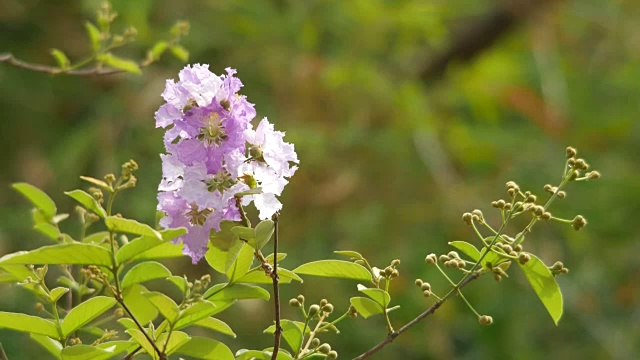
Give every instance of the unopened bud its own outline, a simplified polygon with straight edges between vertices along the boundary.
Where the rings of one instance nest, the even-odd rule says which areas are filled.
[[[557,197],[561,199],[564,199],[566,196],[566,192],[564,191],[558,191],[557,193]]]
[[[574,148],[570,146],[566,148],[566,154],[567,158],[572,158],[576,156],[577,154],[577,150]]]
[[[323,343],[325,344],[320,345],[317,350],[321,353],[327,355],[331,350],[331,346],[327,343]]]
[[[326,299],[321,299],[320,304],[319,302],[320,307],[322,307],[328,303],[328,300]]]
[[[300,307],[301,305],[299,301],[297,299],[293,298],[289,300],[289,305],[293,307]]]
[[[573,228],[577,231],[583,228],[587,225],[587,221],[586,220],[583,216],[579,215],[578,215],[573,219],[572,224]]]
[[[600,179],[601,175],[598,171],[591,171],[586,174],[587,178],[591,180],[596,180]]]
[[[337,359],[338,355],[338,354],[335,350],[331,350],[327,355],[327,359]]]
[[[306,298],[302,295],[298,295],[297,298],[298,301],[302,304],[304,303],[305,299]]]
[[[444,263],[445,262],[449,261],[451,259],[446,255],[444,254],[439,256],[439,261]]]
[[[431,289],[431,285],[428,283],[423,283],[421,286],[421,290],[426,291],[424,290],[429,290]]]
[[[520,256],[519,254],[518,259],[519,263],[523,265],[527,263],[530,259],[530,255],[526,253],[520,253]]]
[[[435,264],[437,261],[437,256],[435,254],[431,253],[432,254],[427,255],[425,259],[425,262],[428,264]]]
[[[314,338],[311,342],[311,346],[314,348],[317,348],[320,344],[320,340],[318,338]]]
[[[472,223],[473,217],[471,213],[467,212],[463,214],[462,218],[464,222],[468,225],[471,225]]]
[[[316,304],[312,304],[309,309],[308,314],[310,317],[317,315],[320,309],[320,306]]]
[[[326,313],[332,313],[334,309],[333,305],[329,303],[322,307],[322,311]]]
[[[494,273],[493,275],[495,280],[498,282],[501,282],[502,278],[502,276],[498,274]]]
[[[416,279],[415,281],[415,285],[419,287],[421,287],[423,284],[424,283],[423,280],[419,279]]]
[[[491,316],[483,315],[478,318],[480,324],[483,325],[491,325],[493,322],[493,320]]]
[[[423,293],[423,295],[425,298],[430,296],[431,295],[431,291],[429,290],[424,290]]]
[[[115,310],[114,311],[113,313],[115,317],[120,318],[124,316],[125,314],[123,309],[119,308]]]
[[[552,216],[553,215],[549,212],[544,212],[541,216],[542,219],[545,220],[550,220]]]
[[[43,304],[44,303],[39,302],[35,304],[35,308],[36,312],[40,312],[45,310],[45,308]]]

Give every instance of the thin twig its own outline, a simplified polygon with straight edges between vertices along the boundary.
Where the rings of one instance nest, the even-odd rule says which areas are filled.
[[[4,350],[1,343],[0,344],[0,360],[8,360],[8,358],[5,352],[4,351]]]
[[[128,307],[126,305],[123,300],[121,296],[117,295],[115,297],[119,304],[120,304],[143,334],[147,340],[152,346],[160,358],[162,360],[166,360],[167,358],[165,354],[158,348],[155,342],[147,333],[144,328],[135,317]]]
[[[100,76],[124,73],[124,70],[109,68],[103,68],[100,66],[82,69],[64,70],[59,67],[46,65],[29,63],[25,61],[18,59],[11,53],[0,54],[0,63],[6,63],[15,67],[37,72],[47,73],[51,75],[57,75],[61,74],[81,76]],[[138,66],[143,67],[147,64],[143,63]]]
[[[130,360],[134,357],[136,353],[142,349],[142,346],[139,346],[135,349],[129,354],[122,359],[124,360]]]
[[[275,307],[275,322],[274,341],[274,345],[272,357],[272,360],[276,360],[279,351],[282,329],[280,321],[280,311],[279,288],[279,277],[277,273],[278,240],[278,231],[279,213],[275,213],[273,217],[274,225],[274,251],[273,269],[271,276],[273,282],[273,286]]]
[[[461,289],[471,282],[479,277],[481,273],[479,272],[475,272],[463,281],[455,288],[445,295],[442,299],[437,301],[426,310],[401,328],[397,331],[390,334],[382,341],[372,348],[354,359],[355,360],[362,360],[367,358],[374,354],[393,341],[397,337],[415,325],[420,321],[426,317],[433,314],[441,305],[454,295]]]

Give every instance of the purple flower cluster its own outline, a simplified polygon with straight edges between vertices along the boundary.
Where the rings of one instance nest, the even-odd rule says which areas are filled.
[[[195,263],[201,259],[207,250],[211,230],[219,231],[221,220],[240,221],[240,213],[236,199],[236,194],[260,187],[261,193],[242,196],[242,206],[254,202],[261,219],[268,219],[283,207],[277,198],[297,168],[290,163],[298,163],[297,155],[292,144],[283,141],[284,133],[275,130],[266,118],[262,119],[255,130],[251,122],[256,114],[253,104],[249,103],[244,96],[237,94],[243,83],[235,76],[236,70],[226,68],[227,75],[218,76],[208,70],[208,65],[197,65],[187,66],[179,72],[179,81],[167,80],[165,89],[162,95],[166,102],[155,113],[156,126],[167,129],[163,140],[168,154],[161,154],[163,177],[158,189],[158,210],[165,213],[159,224],[165,228],[186,227],[189,232],[176,240],[184,243],[184,253],[190,256]]]

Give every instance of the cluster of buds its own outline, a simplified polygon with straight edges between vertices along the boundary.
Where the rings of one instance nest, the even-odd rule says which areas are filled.
[[[551,271],[554,276],[556,276],[560,274],[565,274],[569,272],[569,269],[563,266],[565,265],[560,261],[556,261],[549,269]]]
[[[420,288],[423,293],[424,298],[425,297],[427,297],[431,296],[431,287],[430,283],[426,282],[425,282],[421,279],[416,279],[415,281],[415,285]]]
[[[481,325],[491,325],[493,322],[493,320],[491,316],[486,315],[482,315],[478,317],[478,320]]]
[[[393,279],[398,277],[399,275],[399,271],[397,270],[397,266],[401,264],[399,259],[394,259],[389,266],[383,269],[380,273],[381,275],[387,279]]]
[[[571,146],[566,149],[567,161],[567,166],[575,171],[571,175],[571,180],[595,180],[600,179],[601,175],[598,171],[594,171],[586,172],[582,178],[580,175],[582,171],[587,171],[590,167],[586,160],[582,158],[577,158],[577,150]]]
[[[473,222],[477,222],[482,223],[484,222],[484,217],[482,211],[478,209],[474,209],[471,213],[467,212],[464,213],[462,217],[463,221],[468,225],[472,225]]]
[[[200,279],[196,279],[193,283],[189,282],[188,281],[188,285],[191,291],[192,297],[196,298],[200,297],[202,292],[206,290],[211,282],[211,276],[208,274],[204,274]]]
[[[444,254],[440,255],[439,260],[446,268],[459,269],[464,269],[466,266],[466,262],[462,259],[460,258],[459,254],[455,251],[451,251],[447,254]]]
[[[511,261],[506,261],[508,262],[503,262],[495,266],[491,263],[487,261],[486,266],[493,274],[494,278],[497,282],[501,282],[502,281],[502,277],[508,277],[506,270],[510,267]]]
[[[311,341],[311,347],[317,351],[319,353],[326,355],[326,359],[337,359],[338,355],[338,353],[334,350],[332,350],[330,344],[326,343],[321,344],[319,339],[315,338]]]

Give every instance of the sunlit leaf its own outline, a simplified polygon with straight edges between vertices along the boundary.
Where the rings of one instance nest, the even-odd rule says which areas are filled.
[[[304,264],[293,270],[297,274],[309,275],[325,277],[340,278],[367,281],[371,281],[371,273],[364,267],[358,264],[350,262],[338,260],[321,260]]]
[[[301,348],[302,342],[304,338],[303,336],[302,329],[299,328],[297,324],[292,321],[283,319],[281,322],[281,326],[283,331],[282,334],[283,337],[289,345],[294,353],[295,353]]]
[[[262,221],[256,225],[255,230],[255,244],[248,243],[253,247],[258,250],[268,243],[272,236],[274,232],[275,226],[273,221],[269,219]]]
[[[382,306],[376,302],[368,298],[362,297],[352,297],[350,300],[351,305],[353,305],[361,316],[365,319],[373,315],[382,314],[384,310]]]
[[[85,301],[72,309],[71,310],[64,319],[62,323],[62,332],[65,337],[82,326],[88,323],[115,305],[116,301],[114,298],[102,296],[97,296]]]
[[[143,294],[157,309],[167,320],[173,323],[177,319],[179,314],[179,310],[178,306],[172,299],[165,295],[159,292],[149,292]]]
[[[107,65],[116,69],[121,70],[138,75],[142,73],[139,66],[135,61],[128,59],[122,58],[111,53],[107,53],[103,54],[100,54],[97,58],[99,61]]]
[[[92,23],[87,21],[85,24],[90,41],[94,52],[98,51],[100,49],[101,41],[101,33],[97,27]]]
[[[533,254],[529,254],[531,259],[523,265],[518,262],[527,279],[552,318],[555,324],[557,325],[563,313],[563,299],[561,291],[552,273],[542,261]]]
[[[480,256],[480,251],[473,245],[467,242],[463,241],[454,241],[447,243],[450,245],[460,251],[466,255],[472,260],[476,262],[479,260]]]
[[[234,281],[237,283],[243,283],[266,284],[272,284],[272,278],[266,275],[263,269],[259,268],[253,269],[244,275]],[[277,271],[280,279],[279,284],[285,284],[290,283],[293,279],[302,283],[303,281],[299,276],[290,270],[279,267]]]
[[[35,207],[39,209],[50,219],[55,215],[57,211],[56,206],[52,199],[44,192],[36,187],[27,183],[15,183],[11,186],[19,192],[32,203]]]
[[[218,332],[227,335],[231,336],[235,338],[237,336],[230,327],[230,326],[221,320],[212,317],[208,317],[200,320],[191,325],[204,328]]]
[[[170,47],[170,49],[171,53],[178,59],[183,62],[187,62],[189,58],[189,52],[183,47],[179,45],[174,45]]]
[[[30,251],[22,251],[6,255],[0,258],[0,265],[23,264],[77,264],[111,266],[111,256],[109,252],[102,247],[92,244],[74,243],[72,244],[65,244],[46,246]]]
[[[153,346],[146,337],[143,332],[136,328],[132,328],[125,331],[128,334],[154,359],[157,359],[158,357]]]
[[[245,284],[216,284],[205,292],[203,297],[210,300],[250,299],[260,299],[268,301],[270,297],[270,293],[261,287]]]
[[[174,353],[193,357],[200,359],[211,360],[234,360],[235,358],[230,349],[224,344],[218,341],[212,339],[200,337],[193,337],[177,349],[176,349]]]
[[[52,339],[49,337],[44,335],[31,333],[30,337],[38,343],[52,355],[57,359],[61,359],[61,355],[62,345],[59,341]]]
[[[350,258],[357,259],[364,259],[364,257],[359,253],[355,251],[346,250],[344,251],[334,251],[335,254],[342,255]]]
[[[51,302],[55,303],[58,299],[69,291],[69,289],[64,287],[58,287],[56,288],[55,288],[50,291],[50,295],[49,297]]]
[[[114,216],[110,216],[105,219],[105,223],[108,229],[114,232],[126,233],[131,234],[158,238],[156,239],[163,240],[162,235],[157,231],[152,228],[148,225],[140,223],[134,220]]]
[[[231,268],[235,261],[238,257],[242,249],[245,244],[241,241],[236,238],[231,246],[227,250],[223,250],[215,246],[210,246],[208,251],[206,252],[205,257],[208,264],[215,270],[221,273],[226,274],[229,269]]]
[[[141,283],[155,279],[164,278],[171,276],[171,272],[163,265],[157,262],[151,261],[146,261],[136,265],[126,273],[121,283],[121,288],[126,288],[134,284]]]
[[[172,354],[182,345],[190,339],[189,335],[183,332],[179,331],[172,331],[170,338],[167,332],[160,335],[156,341],[156,343],[162,345],[161,349],[162,348],[166,349],[165,352],[168,356]],[[170,339],[167,344],[167,338]]]
[[[390,295],[385,291],[381,289],[375,288],[368,288],[360,284],[357,285],[358,290],[379,304],[383,307],[387,307],[390,302]]]
[[[175,322],[174,329],[180,329],[191,325],[195,323],[216,313],[216,306],[211,302],[204,300],[202,300],[181,311],[177,321]]]
[[[149,57],[154,60],[158,60],[168,47],[168,43],[165,41],[159,41],[154,44],[154,45],[149,51]]]
[[[110,192],[113,190],[111,188],[105,181],[91,177],[85,176],[80,176],[80,180],[81,179],[90,183],[96,186],[105,191]]]
[[[52,321],[38,317],[19,313],[4,312],[0,312],[0,327],[17,331],[39,334],[58,339],[60,335],[56,326]]]
[[[155,319],[159,313],[157,309],[144,294],[149,292],[145,287],[139,284],[136,284],[124,290],[123,295],[123,299],[127,307],[140,322],[144,324]]]
[[[72,198],[82,205],[87,209],[98,215],[103,219],[107,216],[106,212],[97,200],[92,196],[84,191],[80,190],[71,190],[73,191],[64,192],[64,194]]]
[[[50,53],[54,58],[59,67],[63,70],[67,69],[70,65],[70,61],[66,55],[65,53],[60,50],[53,48],[55,49],[51,49]]]
[[[226,274],[230,280],[232,283],[235,279],[240,277],[249,271],[253,262],[254,256],[254,249],[248,245],[243,243],[236,259],[232,266],[227,270]]]
[[[170,276],[166,278],[169,282],[173,283],[181,292],[183,294],[185,293],[188,288],[188,284],[187,280],[183,277],[175,275],[174,276]]]

